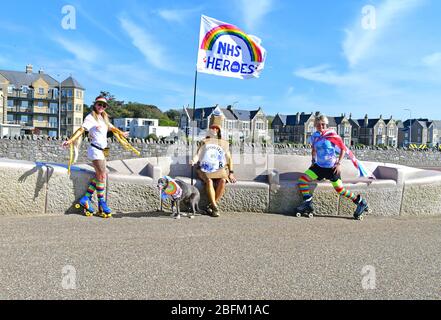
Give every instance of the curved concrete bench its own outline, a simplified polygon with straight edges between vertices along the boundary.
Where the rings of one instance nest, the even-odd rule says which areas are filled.
[[[0,177],[2,185],[0,214],[58,214],[78,212],[73,205],[83,195],[94,172],[90,165],[82,164],[73,166],[71,176],[67,175],[66,164],[29,162],[4,159],[0,159]],[[220,203],[221,210],[228,212],[259,212],[292,213],[295,207],[302,201],[297,185],[297,178],[310,166],[310,156],[263,155],[243,154],[233,156],[235,164],[235,175],[239,181],[235,184],[227,184],[226,193]],[[347,188],[366,197],[374,215],[430,215],[441,214],[441,172],[425,170],[385,163],[363,162],[376,176],[378,180],[357,179],[355,169],[349,160],[344,160],[342,167],[342,178]],[[188,158],[166,157],[122,160],[108,162],[108,170],[107,193],[109,206],[117,213],[140,212],[151,212],[159,209],[159,194],[156,187],[157,179],[165,174],[190,182],[191,168],[188,164]],[[317,214],[330,215],[351,215],[355,208],[352,202],[338,196],[329,181],[313,183],[314,201]],[[201,208],[207,201],[202,183],[195,178],[195,184],[201,192]]]

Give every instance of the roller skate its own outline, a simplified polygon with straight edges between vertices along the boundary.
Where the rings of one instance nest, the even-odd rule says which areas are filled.
[[[369,211],[369,208],[367,203],[365,199],[363,199],[359,194],[354,202],[357,204],[357,207],[354,213],[354,219],[362,221],[364,217],[363,215],[364,213]]]
[[[103,218],[108,218],[112,217],[111,210],[107,205],[105,201],[106,200],[99,200],[98,205],[98,215]]]
[[[295,215],[297,217],[306,216],[310,218],[311,218],[315,215],[313,215],[314,210],[313,205],[312,198],[308,198],[310,199],[305,200],[300,206],[296,207],[295,212],[296,212]]]
[[[87,217],[91,217],[95,213],[95,209],[93,207],[91,199],[88,196],[84,195],[75,206],[76,209],[83,208],[83,212]]]

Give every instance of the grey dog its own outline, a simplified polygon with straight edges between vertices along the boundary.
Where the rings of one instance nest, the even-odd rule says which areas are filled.
[[[187,184],[187,183],[179,179],[173,179],[179,186],[182,190],[182,194],[177,198],[170,197],[171,203],[172,217],[179,219],[181,215],[180,210],[180,202],[183,201],[189,203],[193,212],[187,216],[192,219],[199,210],[199,205],[200,195],[199,191],[195,186]],[[166,177],[158,179],[157,187],[160,191],[164,190],[168,187],[169,181]],[[160,210],[163,211],[162,204],[163,206],[163,200],[161,196],[161,203],[160,201],[161,206]],[[176,207],[176,213],[174,213],[174,207]]]

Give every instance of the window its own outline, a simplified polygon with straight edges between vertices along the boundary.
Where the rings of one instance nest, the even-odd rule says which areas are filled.
[[[44,95],[44,88],[38,88],[38,94],[40,95]]]
[[[21,102],[21,108],[28,108],[29,106],[29,101],[25,100],[24,100],[22,101]]]
[[[8,94],[12,94],[15,87],[14,85],[10,85],[9,87],[8,85]]]
[[[66,119],[66,124],[68,125],[72,125],[72,118],[68,117]]]
[[[30,118],[26,115],[21,115],[20,121],[23,123],[27,123],[29,119]]]
[[[248,127],[248,123],[247,122],[243,122],[242,125],[242,129],[247,129]]]
[[[383,131],[383,127],[379,127],[378,130],[378,135],[382,135]]]
[[[76,117],[75,120],[75,125],[81,125],[82,123],[82,118],[80,118]]]
[[[75,90],[76,92],[76,98],[81,99],[82,97],[82,91],[80,90]]]
[[[153,128],[153,134],[156,134],[156,128]]]
[[[28,93],[29,88],[26,86],[22,86],[22,92],[26,94]]]
[[[7,114],[7,121],[10,122],[14,122],[14,116],[11,114]]]
[[[7,106],[8,108],[12,108],[14,105],[14,101],[10,99],[8,99],[7,102]]]
[[[57,131],[55,130],[49,130],[48,135],[51,137],[56,137],[57,135]]]
[[[72,97],[72,89],[65,90],[67,91],[67,97]]]
[[[43,122],[44,121],[44,117],[42,116],[37,116],[37,119],[35,119],[39,122]]]
[[[42,101],[38,101],[40,102],[37,102],[37,107],[42,108],[43,108],[44,105]]]
[[[127,120],[126,122],[126,126],[129,126],[130,124],[130,120]]]
[[[81,104],[76,104],[75,111],[79,112],[83,111],[82,110]]]
[[[58,104],[56,103],[50,103],[49,107],[50,109],[50,113],[57,113],[58,111]]]
[[[349,126],[345,126],[344,129],[345,134],[349,134],[350,130],[350,127]]]

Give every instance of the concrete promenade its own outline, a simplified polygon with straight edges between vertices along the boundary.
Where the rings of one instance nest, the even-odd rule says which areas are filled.
[[[317,217],[310,219],[274,214],[251,214],[247,213],[225,214],[218,219],[200,215],[193,219],[173,220],[166,214],[117,214],[113,219],[88,218],[78,215],[0,216],[0,299],[441,299],[441,217],[378,217],[368,216],[361,223],[345,217]]]

